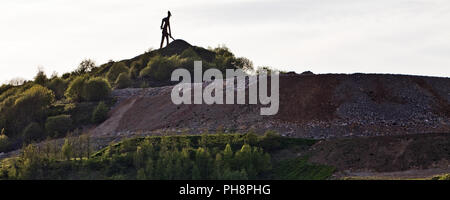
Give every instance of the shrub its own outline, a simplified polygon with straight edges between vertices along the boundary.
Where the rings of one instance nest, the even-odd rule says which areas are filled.
[[[6,136],[4,132],[4,128],[2,128],[2,130],[0,134],[0,152],[2,152],[6,151],[9,145],[9,140],[7,136]]]
[[[143,60],[140,60],[132,62],[130,69],[130,78],[134,79],[138,77],[139,77],[139,73],[144,66],[143,64]]]
[[[111,87],[107,80],[104,79],[99,77],[94,78],[90,79],[89,80],[85,82],[85,84],[83,88],[83,99],[90,101],[99,101],[108,98],[111,92]]]
[[[72,123],[71,116],[69,115],[58,115],[56,116],[48,117],[45,124],[45,130],[49,136],[54,137],[60,137],[66,134],[72,127]]]
[[[118,76],[116,81],[115,82],[116,88],[120,89],[129,87],[130,86],[132,82],[129,75],[127,74],[129,73],[124,72],[122,73]]]
[[[266,150],[269,151],[274,151],[281,148],[282,146],[282,141],[281,143],[282,138],[277,132],[268,130],[270,131],[266,131],[264,137],[261,138],[260,143],[261,147]]]
[[[117,62],[119,63],[114,63],[109,70],[106,75],[107,79],[111,82],[114,82],[120,74],[124,72],[129,73],[129,70],[127,66],[122,62]]]
[[[180,58],[188,58],[196,60],[201,60],[200,56],[196,53],[192,47],[189,48],[185,50],[180,54]]]
[[[41,121],[45,117],[47,109],[51,104],[54,100],[54,95],[52,91],[40,85],[35,85],[24,92],[15,100],[9,116],[10,120],[15,126],[17,132],[21,131],[23,127],[27,125],[32,121]]]
[[[166,81],[170,79],[171,74],[173,70],[179,67],[184,63],[186,62],[186,59],[182,59],[175,55],[170,57],[166,57],[160,56],[159,55],[152,58],[144,69],[142,69],[139,75],[141,77],[147,77],[155,79],[161,81]]]
[[[66,82],[63,79],[59,78],[53,78],[48,85],[48,88],[52,90],[54,92],[55,96],[57,99],[61,99],[63,97],[66,90],[67,86]]]
[[[107,116],[109,109],[103,101],[98,104],[98,105],[94,110],[92,114],[92,122],[95,123],[100,123],[107,119]]]
[[[43,131],[41,127],[38,123],[34,122],[31,122],[30,124],[26,126],[22,132],[22,136],[23,140],[27,142],[31,142],[35,140],[43,138]]]
[[[84,86],[85,84],[86,78],[82,76],[78,76],[80,77],[76,77],[69,85],[65,93],[65,96],[69,99],[75,101],[80,101],[83,99],[82,95]]]
[[[39,109],[44,108],[50,105],[54,100],[54,95],[52,91],[44,87],[39,85],[35,85],[29,89],[24,92],[20,97],[15,100],[15,106],[21,107],[24,106],[29,106],[33,108],[34,110],[37,108]]]

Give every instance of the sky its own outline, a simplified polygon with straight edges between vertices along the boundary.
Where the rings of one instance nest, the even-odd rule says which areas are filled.
[[[56,71],[59,75],[75,69],[82,60],[87,58],[92,59],[99,65],[111,60],[117,61],[134,57],[152,48],[158,48],[161,39],[160,20],[167,15],[167,9],[173,14],[171,20],[172,34],[175,38],[185,40],[193,45],[207,47],[227,46],[237,57],[246,57],[253,61],[255,66],[270,66],[281,70],[301,72],[309,70],[315,73],[387,73],[450,77],[450,1],[446,0],[242,0],[213,1],[209,0],[165,0],[161,1],[135,0],[1,0],[0,8],[0,84],[19,76],[31,80],[40,66],[49,75]]]

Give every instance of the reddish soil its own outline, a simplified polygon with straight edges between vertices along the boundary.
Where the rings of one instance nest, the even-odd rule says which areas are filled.
[[[410,170],[419,170],[433,168],[437,168],[450,171],[450,133],[442,133],[440,134],[420,134],[397,136],[364,137],[358,138],[333,139],[321,141],[313,146],[310,152],[311,156],[310,161],[317,163],[334,166],[341,171],[347,170],[352,171],[392,172]]]
[[[141,89],[131,89],[115,90],[114,95],[121,99],[111,112],[111,117],[93,131],[93,135],[107,135],[145,133],[178,133],[187,131],[193,133],[198,133],[205,130],[214,132],[219,126],[230,131],[246,131],[253,129],[260,133],[270,129],[278,131],[284,135],[295,137],[330,138],[354,136],[402,135],[411,133],[450,132],[449,106],[450,92],[450,78],[440,78],[393,75],[362,74],[346,75],[341,74],[307,75],[280,75],[280,105],[278,114],[271,116],[260,116],[260,105],[205,105],[174,105],[170,99],[171,86]]]
[[[303,76],[291,76],[283,77],[280,81],[280,106],[279,113],[274,117],[283,121],[294,122],[307,122],[313,120],[327,121],[336,118],[335,111],[341,103],[333,100],[335,87],[339,84],[341,76],[337,75],[305,75]]]

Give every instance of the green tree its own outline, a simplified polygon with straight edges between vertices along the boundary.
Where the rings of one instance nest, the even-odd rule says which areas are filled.
[[[116,80],[115,82],[116,88],[121,89],[126,88],[131,86],[132,82],[128,73],[126,72],[124,72],[120,74],[119,75]]]
[[[130,71],[130,78],[135,79],[139,77],[139,74],[140,70],[144,67],[143,62],[143,60],[139,59],[141,60],[135,61],[134,60],[131,64]]]
[[[109,109],[106,104],[102,101],[101,101],[94,110],[92,114],[91,122],[92,121],[94,123],[100,123],[106,120]]]
[[[104,100],[108,98],[111,92],[111,87],[109,83],[104,79],[99,77],[95,77],[97,78],[92,78],[87,81],[86,82],[84,87],[83,88],[83,98],[89,101],[99,101]]]
[[[40,125],[39,124],[35,122],[31,122],[30,124],[26,126],[22,132],[22,138],[23,138],[25,142],[29,143],[35,140],[36,140],[40,139],[44,137],[44,132]]]
[[[201,180],[202,178],[200,171],[197,165],[195,165],[193,166],[192,175],[192,180]]]
[[[10,112],[6,112],[10,121],[17,133],[21,131],[28,124],[33,121],[43,121],[45,118],[47,109],[54,101],[54,95],[52,91],[40,85],[35,85],[29,89],[25,91],[15,100]]]
[[[75,101],[82,101],[83,99],[83,91],[86,79],[86,77],[82,76],[78,76],[72,81],[70,83],[65,93],[65,96],[69,99]]]
[[[107,79],[112,83],[114,83],[119,75],[120,74],[124,72],[127,73],[129,73],[129,69],[128,68],[125,64],[126,63],[121,62],[117,62],[113,64],[109,70],[106,75]]]
[[[56,77],[51,80],[48,85],[48,88],[54,92],[55,96],[58,99],[62,99],[60,98],[64,97],[64,94],[67,88],[67,83],[63,79]]]
[[[224,168],[231,168],[233,159],[233,150],[232,152],[231,145],[229,144],[227,144],[223,152],[223,156]]]
[[[146,179],[152,179],[155,177],[154,173],[155,175],[154,168],[154,163],[152,159],[148,159],[146,162],[145,167],[145,171]]]
[[[45,125],[45,130],[48,135],[52,137],[60,137],[66,134],[72,127],[72,120],[70,115],[59,115],[55,116],[52,116],[47,118]]]
[[[75,72],[77,75],[81,75],[91,71],[96,67],[95,61],[94,61],[90,59],[84,59],[79,65],[75,71]]]
[[[48,81],[48,79],[45,73],[42,69],[40,69],[39,67],[38,72],[34,78],[34,83],[44,86],[45,86]]]
[[[64,158],[68,160],[70,160],[72,158],[73,152],[73,148],[71,143],[68,138],[66,138],[63,145],[61,149],[61,152]]]
[[[2,152],[6,151],[9,145],[9,141],[8,137],[5,133],[5,129],[3,128],[1,129],[0,138],[0,152]]]

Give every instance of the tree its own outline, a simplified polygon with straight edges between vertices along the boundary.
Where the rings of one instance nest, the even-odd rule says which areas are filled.
[[[148,159],[145,166],[145,171],[146,179],[153,179],[155,175],[154,170],[154,164],[152,159]]]
[[[54,102],[54,95],[52,91],[40,85],[35,85],[24,92],[15,100],[10,113],[6,112],[8,114],[7,118],[12,118],[11,122],[14,128],[18,133],[23,130],[23,126],[24,127],[33,121],[41,122],[45,119],[46,111],[50,105]]]
[[[224,167],[227,168],[231,168],[233,156],[233,152],[231,148],[230,144],[227,144],[224,150],[223,155]]]
[[[132,83],[132,82],[128,73],[124,72],[122,72],[117,78],[115,82],[116,88],[121,89],[129,87]]]
[[[41,127],[38,123],[34,122],[31,122],[30,124],[25,127],[22,133],[22,138],[23,138],[25,142],[31,142],[35,140],[40,139],[43,137],[43,131]]]
[[[0,152],[6,151],[8,147],[9,143],[8,136],[6,136],[5,131],[5,129],[3,128],[1,129],[0,138]]]
[[[141,59],[137,61],[133,61],[131,64],[130,71],[130,78],[134,79],[138,78],[140,70],[144,67],[143,64],[143,60]]]
[[[254,71],[253,62],[247,58],[243,57],[240,57],[236,59],[235,64],[237,67],[238,68],[239,68],[245,71],[252,72]]]
[[[114,63],[109,70],[106,75],[107,79],[112,83],[114,83],[119,75],[120,74],[124,72],[129,73],[129,69],[128,68],[125,64],[126,63],[120,62],[116,62],[118,63]]]
[[[107,119],[107,115],[109,110],[105,103],[102,101],[101,101],[94,110],[92,114],[91,122],[92,121],[94,123],[100,123]]]
[[[65,93],[65,96],[69,99],[75,101],[79,101],[83,100],[83,91],[86,79],[84,76],[78,76],[72,81],[70,83]]]
[[[197,166],[200,173],[200,176],[204,179],[210,178],[211,174],[212,175],[214,174],[212,173],[214,169],[213,165],[213,161],[211,160],[209,151],[207,149],[199,147],[196,152],[195,161],[195,166]]]
[[[194,165],[193,167],[192,174],[192,180],[200,180],[202,179],[200,171],[198,167],[196,166],[198,165]]]
[[[105,79],[98,77],[94,78],[92,78],[87,81],[86,82],[83,88],[83,99],[90,101],[99,101],[104,100],[108,98],[111,92],[111,87],[109,83]]]
[[[37,84],[44,86],[45,86],[48,80],[48,79],[45,73],[42,68],[38,68],[38,72],[34,78],[34,82]]]
[[[72,120],[70,115],[59,115],[55,116],[52,116],[47,118],[45,125],[45,130],[49,136],[54,137],[58,137],[62,136],[72,129]]]
[[[134,165],[136,169],[140,169],[143,168],[144,164],[145,164],[144,161],[144,153],[142,147],[138,146],[136,152],[134,154]]]
[[[92,71],[96,66],[95,61],[94,61],[90,59],[86,59],[82,61],[79,65],[75,71],[76,74],[80,75],[85,73],[88,72]]]
[[[62,156],[68,160],[70,160],[72,157],[73,150],[72,145],[68,138],[66,138],[63,145],[61,149]]]
[[[66,82],[62,79],[58,77],[55,77],[49,82],[48,87],[50,89],[54,92],[55,96],[57,99],[61,99],[63,97],[66,90],[67,86]]]

